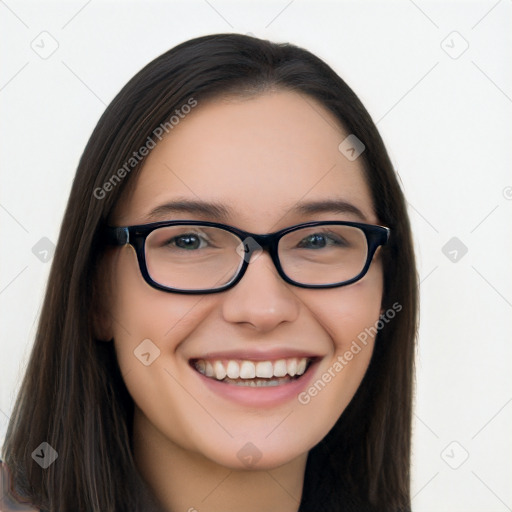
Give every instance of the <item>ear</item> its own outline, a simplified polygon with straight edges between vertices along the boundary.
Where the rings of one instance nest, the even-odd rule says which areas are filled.
[[[108,342],[113,340],[113,326],[112,317],[110,313],[111,303],[111,288],[108,276],[112,274],[107,271],[110,260],[105,254],[100,260],[96,269],[93,280],[92,303],[91,309],[93,333],[95,338],[99,341]]]

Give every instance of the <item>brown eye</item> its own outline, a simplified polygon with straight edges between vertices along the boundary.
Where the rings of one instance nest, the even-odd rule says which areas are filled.
[[[170,244],[173,244],[180,248],[188,250],[192,250],[201,248],[201,243],[202,241],[198,235],[192,234],[185,234],[170,240]]]

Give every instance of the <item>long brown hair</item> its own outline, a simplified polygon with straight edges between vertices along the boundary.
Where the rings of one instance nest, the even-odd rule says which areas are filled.
[[[406,511],[410,509],[410,450],[414,353],[417,324],[417,278],[409,222],[404,197],[381,138],[371,118],[353,91],[326,63],[304,49],[237,34],[215,34],[187,41],[161,55],[136,74],[112,101],[97,124],[79,162],[57,244],[35,342],[8,429],[3,452],[18,493],[48,510],[110,512],[145,509],[150,493],[141,498],[142,481],[132,458],[131,437],[133,402],[125,386],[118,367],[112,343],[100,343],[93,334],[93,305],[98,267],[104,248],[101,232],[125,188],[140,169],[143,159],[116,181],[111,178],[154,134],[154,130],[192,98],[198,102],[225,95],[257,94],[272,89],[292,90],[320,102],[335,115],[343,129],[364,142],[363,163],[378,219],[392,230],[389,244],[382,249],[384,276],[383,311],[398,303],[403,309],[379,331],[370,365],[358,391],[329,434],[309,452],[300,512],[352,510]],[[58,452],[58,460],[45,470],[35,464],[30,455],[45,440]]]

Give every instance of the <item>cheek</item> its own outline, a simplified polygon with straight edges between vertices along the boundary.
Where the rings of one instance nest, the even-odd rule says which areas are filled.
[[[117,359],[124,375],[134,369],[147,368],[144,374],[147,378],[148,370],[157,371],[152,363],[146,368],[144,363],[155,360],[161,354],[170,354],[175,352],[179,344],[206,316],[209,302],[198,296],[190,296],[165,293],[149,286],[144,280],[139,270],[134,250],[128,246],[121,249],[113,265],[112,286],[113,292],[110,312],[112,320]],[[149,352],[149,356],[139,357]]]
[[[355,394],[366,372],[373,350],[377,324],[381,313],[382,285],[382,275],[378,267],[362,280],[350,286],[329,290],[316,296],[312,295],[308,303],[309,310],[319,324],[330,337],[329,355],[322,361],[311,384],[299,397],[299,401],[307,412],[308,416],[329,429],[334,425]]]
[[[144,432],[165,432],[168,437],[179,441],[190,449],[194,446],[188,440],[190,427],[181,411],[192,410],[190,393],[179,384],[182,380],[183,365],[177,364],[180,343],[210,314],[213,302],[211,298],[191,295],[168,294],[149,286],[144,280],[139,270],[134,249],[125,246],[119,252],[112,266],[112,298],[110,311],[112,319],[116,357],[126,386],[138,409],[143,412],[143,418],[149,418],[152,425],[145,419]],[[191,411],[197,415],[197,411]]]
[[[308,307],[316,320],[331,337],[333,348],[336,352],[345,351],[351,346],[351,342],[357,339],[360,334],[364,333],[378,321],[380,315],[383,290],[382,272],[379,265],[376,266],[361,280],[349,286],[325,290],[319,295],[311,295],[308,301]],[[360,339],[365,337],[360,335]]]
[[[144,280],[140,272],[134,249],[128,246],[121,249],[113,266],[112,287],[114,291],[111,310],[115,330],[121,334],[130,335],[146,330],[150,331],[160,338],[167,338],[170,330],[180,325],[187,325],[187,314],[191,312],[198,301],[198,297],[166,293],[151,287]]]

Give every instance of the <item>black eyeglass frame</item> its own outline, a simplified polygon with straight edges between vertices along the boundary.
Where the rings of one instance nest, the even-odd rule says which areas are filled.
[[[106,243],[118,246],[129,244],[135,249],[141,274],[147,283],[154,288],[167,292],[185,294],[207,294],[225,291],[235,286],[243,277],[247,269],[254,251],[261,249],[268,252],[281,278],[289,284],[303,288],[318,289],[333,288],[352,284],[365,276],[368,271],[377,248],[386,244],[389,239],[390,229],[384,226],[345,221],[316,221],[299,224],[268,234],[257,234],[244,231],[228,225],[207,221],[178,220],[174,221],[164,221],[147,224],[119,227],[106,226],[104,234]],[[232,280],[218,288],[189,290],[167,287],[158,283],[152,279],[148,272],[145,253],[145,245],[147,236],[155,230],[162,227],[181,226],[193,225],[219,228],[231,233],[238,237],[245,250],[245,254],[242,265]],[[281,238],[289,233],[303,228],[319,226],[322,225],[343,225],[358,228],[363,232],[366,238],[368,250],[365,265],[358,275],[346,281],[335,283],[316,285],[305,284],[297,282],[288,277],[283,270],[278,255],[278,245]],[[252,238],[258,245],[252,245],[245,241]]]

